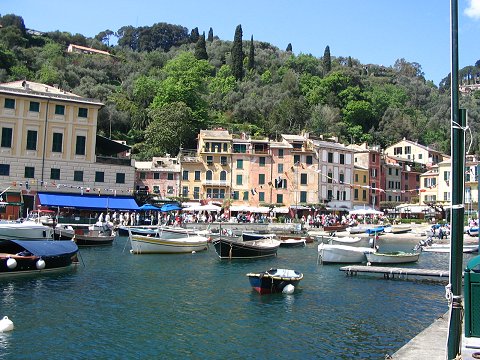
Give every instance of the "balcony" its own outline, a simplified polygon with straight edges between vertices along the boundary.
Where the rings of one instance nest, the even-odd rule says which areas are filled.
[[[206,181],[202,184],[205,186],[210,186],[225,187],[229,187],[229,181],[225,180],[204,180]]]

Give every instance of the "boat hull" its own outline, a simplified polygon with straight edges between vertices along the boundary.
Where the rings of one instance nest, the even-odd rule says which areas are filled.
[[[20,240],[39,239],[52,239],[53,235],[53,229],[47,226],[30,221],[26,221],[21,223],[17,222],[0,222],[0,240],[5,240],[16,239]]]
[[[271,269],[265,272],[257,273],[247,273],[251,287],[255,290],[260,294],[264,294],[281,293],[287,285],[293,285],[295,288],[303,278],[303,274],[299,272],[293,270],[281,269]]]
[[[361,263],[367,261],[365,253],[375,252],[376,250],[372,248],[366,247],[359,247],[344,245],[334,245],[322,243],[318,245],[318,256],[322,263]]]
[[[304,239],[283,239],[285,240],[280,240],[280,247],[285,247],[289,248],[298,247],[305,247],[306,245],[306,240]]]
[[[214,248],[218,256],[222,259],[244,259],[267,258],[276,256],[280,244],[279,240],[267,239],[252,241],[247,241],[239,242],[220,238],[213,241]]]
[[[131,248],[132,246],[131,252],[135,254],[142,254],[163,253],[167,254],[174,253],[190,253],[194,251],[202,251],[207,249],[208,238],[201,236],[189,236],[181,238],[168,239],[157,237],[131,234],[130,236]]]
[[[99,236],[79,235],[75,235],[74,240],[77,244],[77,245],[81,247],[90,246],[105,246],[112,245],[115,238],[115,235],[103,236]]]
[[[375,252],[377,253],[367,253],[366,256],[368,262],[372,264],[396,264],[417,262],[421,253],[411,253],[399,252],[385,253],[381,253]]]

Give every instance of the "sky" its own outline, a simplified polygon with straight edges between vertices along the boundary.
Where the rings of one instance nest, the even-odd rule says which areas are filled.
[[[211,26],[214,35],[223,40],[233,41],[236,25],[242,26],[244,40],[249,40],[253,36],[255,40],[268,42],[284,51],[290,42],[295,56],[301,53],[321,57],[328,44],[332,56],[352,57],[364,64],[393,66],[396,60],[403,58],[407,61],[420,64],[427,80],[431,80],[437,85],[451,70],[450,17],[451,1],[445,0],[283,0],[243,0],[239,1],[221,0],[136,0],[69,1],[61,0],[0,0],[0,15],[14,14],[22,17],[27,28],[46,32],[60,30],[92,37],[104,30],[116,31],[123,26],[148,26],[162,22],[186,27],[189,32],[196,27],[207,34]],[[480,59],[478,40],[480,33],[480,0],[458,0],[459,68],[473,64]]]

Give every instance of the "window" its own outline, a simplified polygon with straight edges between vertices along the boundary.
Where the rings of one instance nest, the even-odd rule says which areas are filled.
[[[31,101],[30,100],[29,107],[29,111],[32,112],[39,112],[40,108],[40,104],[39,102]]]
[[[168,187],[167,185],[167,193],[169,194],[173,194],[174,192],[173,186],[169,185]]]
[[[392,168],[388,168],[388,175],[392,175]]]
[[[359,179],[358,174],[355,174],[354,178],[356,179],[354,180],[356,184],[357,183],[358,183],[359,180],[357,179]]]
[[[367,190],[362,190],[362,200],[366,200],[367,198]]]
[[[308,182],[307,177],[308,177],[307,174],[300,174],[300,184],[303,185],[307,185],[307,180]]]
[[[237,169],[243,169],[243,159],[238,159],[237,162]]]
[[[146,178],[146,173],[144,172],[140,172],[139,175],[139,179],[141,180],[145,180]]]
[[[246,153],[247,149],[246,144],[233,144],[233,152],[236,153]]]
[[[234,200],[238,200],[239,198],[239,191],[234,191],[233,194],[233,198]]]
[[[51,172],[50,177],[51,180],[60,180],[60,169],[56,168],[51,168]]]
[[[86,108],[79,108],[78,111],[78,117],[85,118],[89,117],[88,116],[88,109]]]
[[[210,170],[209,169],[206,173],[206,178],[207,182],[208,180],[212,180],[213,178],[213,172]]]
[[[421,160],[423,158],[423,154],[419,153],[418,155],[418,159]]]
[[[125,173],[116,173],[116,183],[119,184],[124,184],[125,182]]]
[[[328,153],[327,159],[328,163],[333,163],[333,153],[329,152]]]
[[[194,187],[194,191],[193,198],[195,199],[199,199],[200,193],[200,188],[198,187]]]
[[[55,114],[58,115],[64,115],[65,111],[65,106],[63,105],[57,105],[59,104],[55,105]]]
[[[363,175],[363,183],[366,183],[367,181],[367,176],[365,175]]]
[[[327,190],[327,197],[328,201],[331,201],[333,198],[333,191],[330,189],[331,190]]]
[[[257,193],[259,194],[259,201],[261,202],[265,201],[265,192],[261,192]]]
[[[260,185],[264,185],[265,183],[265,174],[259,174],[258,183]]]
[[[28,130],[27,133],[27,139],[26,150],[36,150],[37,148],[37,131],[32,130]]]
[[[345,182],[345,175],[342,173],[340,173],[339,176],[339,183],[342,184]]]
[[[376,154],[372,154],[372,163],[376,163]]]
[[[279,174],[283,173],[283,164],[277,164],[277,171]]]
[[[63,134],[61,133],[53,133],[52,150],[52,152],[62,152],[62,148]]]
[[[284,149],[279,149],[278,152],[278,156],[279,158],[283,158],[284,156]]]
[[[444,181],[449,181],[450,177],[450,171],[444,171],[443,173],[444,177]]]
[[[194,180],[196,181],[200,181],[201,179],[201,172],[197,170],[197,171],[194,172]]]
[[[7,128],[3,127],[2,129],[1,138],[1,144],[0,146],[6,148],[11,148],[12,146],[12,141],[13,129],[11,128]]]
[[[96,171],[95,174],[95,182],[104,182],[104,172]]]
[[[243,194],[243,200],[248,200],[249,194],[249,192],[248,191],[244,191]]]
[[[207,141],[204,145],[205,150],[206,152],[210,152],[210,143],[208,142]]]
[[[188,197],[189,190],[188,186],[183,186],[182,189],[182,196],[184,197]]]
[[[76,138],[76,147],[75,154],[78,155],[85,155],[86,143],[86,137],[81,135],[78,135]]]
[[[10,172],[10,165],[8,164],[0,164],[0,176],[9,176]]]
[[[307,156],[306,157],[306,164],[308,165],[312,165],[313,163],[313,156],[309,155]]]
[[[333,174],[330,170],[327,175],[327,183],[333,183]]]
[[[294,164],[298,165],[299,164],[301,159],[300,156],[301,155],[294,155]]]
[[[354,200],[358,200],[358,194],[359,196],[358,192],[358,189],[354,189]]]
[[[158,194],[160,191],[159,186],[154,185],[153,188],[153,193]]]
[[[236,185],[242,185],[243,181],[243,176],[241,175],[237,175],[236,178]]]
[[[223,152],[227,152],[228,150],[228,144],[227,143],[223,143]]]
[[[345,154],[340,154],[340,164],[345,164]]]
[[[168,173],[167,176],[167,180],[174,180],[174,174],[172,173]]]
[[[154,172],[153,175],[153,179],[155,180],[159,180],[160,178],[160,173],[158,172]]]
[[[182,175],[182,180],[187,180],[188,182],[189,176],[189,172],[187,170],[183,170]]]
[[[5,98],[4,107],[8,109],[15,109],[15,99]]]
[[[221,156],[221,164],[222,166],[226,166],[227,164],[227,157],[225,156]]]
[[[34,172],[35,172],[35,168],[34,167],[26,166],[25,169],[24,177],[27,178],[33,178],[35,177]]]
[[[81,182],[83,182],[83,177],[84,175],[83,171],[75,170],[74,173],[74,181]]]
[[[224,170],[220,172],[220,180],[222,181],[226,181],[227,179],[227,172]]]
[[[283,202],[283,194],[277,194],[276,199],[276,203],[278,204],[282,204]]]
[[[260,157],[259,160],[259,166],[261,167],[265,167],[266,159],[265,157]]]
[[[302,203],[306,203],[307,201],[307,192],[305,191],[301,191],[300,194],[300,202]]]
[[[207,163],[208,165],[212,165],[213,163],[213,156],[207,156]]]

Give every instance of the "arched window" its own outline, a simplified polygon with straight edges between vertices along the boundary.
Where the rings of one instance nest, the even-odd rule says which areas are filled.
[[[220,172],[220,180],[222,181],[226,181],[227,179],[227,172],[224,170]]]
[[[213,172],[210,170],[209,169],[206,173],[206,180],[212,180],[213,176]]]

